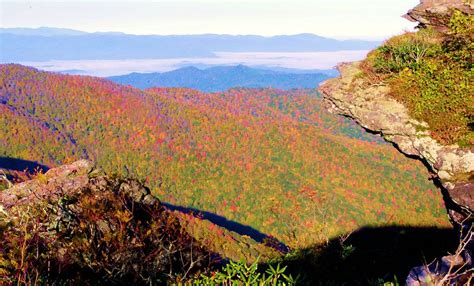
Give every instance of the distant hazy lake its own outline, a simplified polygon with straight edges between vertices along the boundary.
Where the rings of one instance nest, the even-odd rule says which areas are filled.
[[[361,50],[357,51],[318,52],[304,53],[271,53],[251,52],[245,53],[219,52],[215,53],[215,57],[205,58],[185,58],[163,59],[133,60],[134,59],[120,60],[77,60],[57,61],[31,62],[20,62],[21,64],[31,66],[48,71],[65,72],[75,74],[80,74],[98,76],[106,76],[121,75],[136,72],[164,72],[191,65],[198,66],[228,65],[241,64],[249,66],[266,67],[274,67],[306,70],[323,69],[332,69],[337,63],[364,59],[367,54],[368,50]]]

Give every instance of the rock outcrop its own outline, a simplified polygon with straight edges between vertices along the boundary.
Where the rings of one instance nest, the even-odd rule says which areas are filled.
[[[439,259],[437,259],[427,265],[415,267],[411,270],[406,280],[406,286],[412,286],[437,285],[443,286],[446,285],[472,285],[472,281],[474,273],[474,262],[472,256],[472,249],[474,245],[473,232],[471,232],[460,244],[458,248],[454,254],[445,256]]]
[[[111,191],[124,196],[131,200],[133,203],[145,205],[155,208],[160,208],[160,202],[150,194],[150,190],[136,180],[112,178],[103,175],[99,169],[95,169],[93,164],[89,161],[85,160],[79,160],[69,165],[65,165],[49,170],[45,174],[41,174],[35,179],[17,184],[4,191],[0,192],[0,204],[4,212],[10,212],[21,208],[24,206],[34,206],[49,201],[59,201],[63,198],[76,196],[85,190],[90,189],[98,193],[99,196]]]
[[[395,144],[400,151],[407,155],[419,158],[428,166],[434,177],[439,179],[446,194],[446,202],[451,219],[456,223],[460,223],[471,216],[474,211],[474,182],[456,182],[457,177],[468,177],[474,173],[474,154],[471,150],[460,147],[456,145],[444,146],[432,138],[427,130],[428,126],[425,122],[417,121],[410,116],[406,107],[389,96],[389,88],[382,83],[375,85],[369,85],[365,83],[363,78],[357,76],[361,73],[358,62],[339,65],[340,77],[326,81],[321,85],[320,90],[323,94],[329,110],[352,118],[362,126],[370,131],[380,133],[386,140]]]
[[[107,285],[120,284],[124,281],[136,285],[160,285],[177,276],[183,277],[208,268],[218,256],[206,249],[186,232],[177,217],[171,212],[165,209],[158,200],[151,195],[150,190],[136,180],[107,176],[87,161],[83,160],[72,164],[49,170],[35,179],[18,184],[0,193],[0,284],[56,284]]]
[[[381,134],[385,140],[393,143],[400,151],[408,156],[422,160],[432,174],[432,179],[440,186],[449,216],[462,235],[459,247],[454,254],[442,257],[427,265],[413,268],[406,280],[406,284],[411,286],[432,285],[471,285],[473,277],[474,232],[472,227],[474,208],[474,148],[462,148],[457,145],[446,146],[439,143],[430,136],[428,123],[416,120],[410,116],[407,108],[390,96],[390,88],[382,81],[377,83],[371,82],[364,78],[364,73],[361,68],[361,62],[342,64],[338,66],[340,77],[326,81],[319,87],[329,110],[352,118],[367,130]],[[420,5],[409,11],[405,18],[419,23],[419,28],[430,27],[444,33],[448,32],[448,24],[455,10],[470,15],[474,15],[474,6],[470,0],[422,0]]]
[[[467,14],[474,14],[474,5],[472,0],[421,0],[421,3],[417,6],[409,11],[404,17],[411,21],[420,23],[418,27],[432,27],[440,31],[445,32],[447,31],[447,24],[454,9],[461,11]]]

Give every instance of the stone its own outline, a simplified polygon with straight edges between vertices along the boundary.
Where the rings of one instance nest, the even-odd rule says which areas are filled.
[[[445,256],[432,262],[428,265],[415,267],[411,270],[406,280],[406,285],[409,286],[442,285],[468,285],[469,281],[472,277],[473,262],[471,256],[472,250],[470,251],[464,251],[462,254]]]
[[[474,207],[474,150],[454,145],[446,146],[439,143],[429,136],[429,132],[419,130],[428,127],[427,122],[420,122],[410,117],[407,108],[389,96],[389,90],[383,83],[371,84],[367,83],[359,76],[362,72],[359,61],[354,63],[344,63],[339,65],[340,77],[326,81],[319,88],[329,110],[352,118],[363,127],[379,134],[388,141],[393,143],[399,151],[407,155],[422,160],[432,173],[431,178],[441,183],[441,190],[450,219],[460,231],[461,237],[460,245],[455,254],[443,257],[427,265],[412,268],[406,280],[406,285],[411,286],[438,285],[471,285],[473,277],[474,232],[472,226]],[[445,34],[448,30],[447,25],[455,9],[470,15],[474,14],[472,0],[421,0],[420,4],[408,12],[404,17],[412,21],[419,22],[419,28],[431,27]]]
[[[474,5],[471,0],[422,0],[420,4],[408,12],[404,17],[405,18],[413,22],[418,22],[420,27],[431,27],[442,32],[448,32],[447,25],[448,24],[454,9],[456,9],[470,15],[474,14]]]
[[[378,133],[388,141],[393,143],[401,152],[409,156],[414,156],[425,162],[429,166],[429,170],[440,180],[444,188],[450,196],[451,201],[456,205],[450,212],[450,219],[456,223],[460,224],[474,212],[474,191],[473,182],[456,182],[456,178],[461,174],[474,174],[474,154],[471,149],[462,148],[456,145],[444,146],[428,135],[426,131],[420,131],[419,126],[427,126],[427,122],[421,122],[410,117],[406,107],[389,96],[389,88],[383,84],[375,85],[368,85],[361,79],[356,76],[361,73],[360,62],[353,63],[344,63],[338,66],[341,76],[337,78],[331,79],[321,84],[319,89],[323,95],[326,107],[331,111],[353,118],[358,124],[369,130]]]

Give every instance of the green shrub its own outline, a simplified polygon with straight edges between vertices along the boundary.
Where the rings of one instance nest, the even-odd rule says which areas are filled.
[[[396,73],[408,68],[414,70],[416,70],[420,68],[425,58],[431,56],[438,54],[441,49],[441,46],[434,36],[435,32],[431,30],[424,30],[417,33],[410,33],[393,38],[384,45],[377,49],[373,64],[374,70],[379,73]]]
[[[471,85],[473,76],[473,46],[474,22],[473,17],[455,10],[448,24],[449,31],[445,34],[429,28],[423,29],[415,33],[408,33],[390,39],[381,47],[370,54],[362,66],[366,77],[369,82],[376,79],[385,81],[391,87],[391,95],[406,106],[413,117],[428,123],[431,136],[443,144],[458,144],[464,147],[472,146],[474,142],[474,133],[472,129],[474,122],[474,98]]]
[[[456,10],[453,14],[449,22],[449,27],[452,33],[457,34],[464,34],[466,35],[473,32],[474,30],[474,17],[471,15],[466,14],[458,10]]]
[[[285,275],[286,267],[281,267],[279,263],[274,267],[270,264],[265,272],[259,271],[259,266],[257,261],[250,265],[247,265],[243,262],[234,262],[230,261],[224,268],[210,276],[202,274],[200,278],[193,281],[192,284],[197,286],[204,285],[280,285],[297,285],[298,277],[294,278],[290,275]]]
[[[473,111],[474,102],[469,80],[472,76],[458,65],[453,63],[445,63],[434,59],[426,61],[422,68],[416,71],[406,70],[389,80],[392,90],[392,95],[406,105],[414,117],[426,121],[429,125],[432,136],[441,142],[449,144],[453,143],[457,143],[463,146],[469,145],[474,138],[469,126],[474,122]]]
[[[473,67],[474,34],[474,17],[463,13],[459,11],[456,11],[451,18],[449,25],[450,31],[448,36],[444,43],[443,47],[448,59],[457,62],[464,68],[472,71]]]

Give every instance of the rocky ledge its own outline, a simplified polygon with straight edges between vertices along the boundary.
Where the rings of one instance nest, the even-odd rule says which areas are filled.
[[[18,184],[0,193],[0,285],[22,284],[27,285],[39,284],[52,285],[72,284],[89,285],[123,285],[123,280],[135,285],[161,285],[179,278],[184,279],[190,275],[210,267],[217,255],[208,250],[187,233],[177,217],[161,205],[160,201],[152,196],[149,189],[136,180],[105,175],[89,161],[82,160],[71,164],[52,169],[44,174],[39,174],[35,179]]]
[[[456,145],[445,146],[430,137],[427,124],[411,118],[406,107],[389,96],[389,87],[382,83],[370,85],[361,77],[360,62],[339,64],[340,77],[328,80],[321,85],[320,90],[323,94],[327,106],[329,110],[352,118],[367,130],[381,134],[385,140],[393,143],[400,151],[408,156],[419,158],[426,164],[432,173],[433,179],[438,179],[442,186],[451,219],[456,223],[460,223],[472,215],[474,211],[474,181],[468,179],[474,174],[474,154],[471,149],[462,148]]]
[[[404,17],[409,20],[414,22],[418,22],[420,27],[425,27],[429,26],[443,32],[447,31],[447,24],[449,21],[453,9],[455,9],[470,15],[474,14],[474,5],[472,0],[421,0],[421,3],[417,6],[409,11]]]
[[[352,118],[363,127],[372,132],[380,134],[384,139],[392,143],[403,153],[408,156],[419,159],[425,164],[431,173],[431,177],[441,190],[450,219],[460,232],[461,240],[458,248],[454,254],[442,257],[429,264],[413,268],[406,280],[406,285],[414,286],[429,285],[471,285],[473,276],[474,231],[472,227],[474,208],[474,148],[462,148],[457,145],[442,145],[430,136],[429,125],[410,116],[407,108],[390,96],[391,89],[382,81],[375,83],[366,79],[361,67],[361,62],[339,64],[340,77],[326,81],[319,87],[329,110]],[[419,28],[429,27],[449,35],[449,25],[453,15],[459,11],[470,16],[474,15],[474,6],[471,0],[421,0],[420,4],[408,12],[404,17],[419,24]]]

